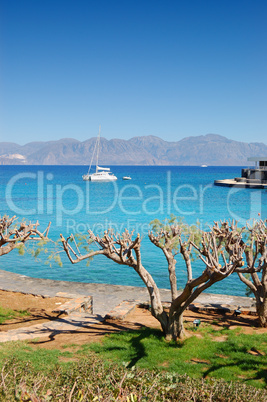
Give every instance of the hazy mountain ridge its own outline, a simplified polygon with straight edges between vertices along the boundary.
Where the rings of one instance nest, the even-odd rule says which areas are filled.
[[[101,138],[99,157],[99,165],[199,165],[203,164],[210,165],[247,165],[247,158],[251,156],[267,156],[267,146],[262,143],[248,143],[235,141],[216,134],[201,135],[203,136],[188,137],[176,142],[169,142],[153,135],[148,136],[134,137],[128,140],[116,139],[109,140]],[[82,142],[71,138],[61,139],[57,141],[39,142],[32,142],[22,146],[14,143],[0,142],[0,164],[58,165],[89,165],[94,150],[96,138],[94,137]]]

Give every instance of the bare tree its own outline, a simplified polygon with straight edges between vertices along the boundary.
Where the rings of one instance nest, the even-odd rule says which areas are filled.
[[[16,218],[15,216],[11,217],[5,216],[0,218],[0,256],[7,254],[16,248],[19,248],[25,245],[25,243],[31,240],[43,240],[48,239],[48,235],[50,224],[43,233],[38,230],[39,222],[33,223],[20,222],[17,224],[15,224]]]
[[[163,332],[167,340],[182,338],[186,335],[183,324],[183,314],[186,308],[196,299],[199,294],[217,282],[227,277],[238,267],[242,266],[242,255],[244,246],[241,246],[241,235],[227,224],[223,223],[217,226],[227,228],[222,236],[216,237],[216,225],[208,232],[201,232],[201,240],[198,246],[193,240],[192,234],[189,230],[184,239],[182,233],[183,226],[175,225],[163,228],[158,233],[150,232],[149,237],[153,244],[162,249],[168,261],[169,275],[172,297],[169,313],[164,309],[161,301],[160,292],[152,276],[142,264],[140,247],[141,243],[140,236],[133,238],[133,234],[125,230],[121,235],[115,234],[110,230],[105,232],[103,236],[95,236],[93,232],[89,231],[88,244],[95,243],[99,248],[94,251],[90,251],[83,255],[80,251],[73,235],[66,239],[61,235],[62,244],[67,255],[72,263],[76,263],[96,255],[104,255],[118,264],[130,266],[136,271],[146,285],[150,298],[152,315],[160,322]],[[182,293],[178,294],[177,289],[175,268],[176,264],[174,246],[178,240],[180,251],[185,261],[187,269],[187,282]],[[193,278],[191,263],[192,248],[194,248],[205,265],[204,271],[198,277]],[[231,241],[231,251],[225,254],[222,245]],[[70,245],[71,241],[75,242],[74,246]]]
[[[61,235],[62,244],[67,255],[71,262],[74,264],[97,255],[103,255],[119,264],[131,267],[136,271],[146,285],[150,297],[153,316],[158,319],[164,332],[168,325],[168,317],[163,308],[161,301],[159,290],[154,280],[148,271],[143,267],[141,259],[141,250],[140,252],[141,241],[139,233],[136,238],[133,238],[133,234],[126,230],[120,235],[118,234],[114,234],[112,230],[109,230],[104,233],[103,237],[97,236],[91,231],[88,231],[89,235],[88,242],[90,245],[93,241],[100,248],[94,251],[90,251],[83,255],[82,255],[73,235],[66,239]],[[75,250],[70,243],[72,240],[75,244]]]
[[[167,337],[174,339],[177,337],[181,338],[185,336],[183,321],[183,314],[186,309],[203,291],[207,289],[215,283],[220,281],[227,277],[235,271],[235,269],[243,264],[242,257],[244,246],[241,246],[242,237],[233,223],[230,225],[226,222],[217,223],[207,232],[200,231],[196,226],[189,226],[182,223],[174,222],[172,226],[164,224],[160,230],[149,232],[149,237],[152,243],[161,248],[167,260],[172,299],[169,312],[169,325]],[[187,281],[182,291],[178,295],[177,287],[176,272],[176,262],[175,257],[179,252],[183,258],[187,271]],[[205,268],[201,275],[193,277],[192,264],[193,251],[195,251],[200,259],[204,262]],[[231,243],[231,251],[226,254],[224,250],[226,244]],[[218,234],[217,227],[222,227],[223,236]]]
[[[267,327],[267,232],[266,221],[262,221],[257,222],[251,227],[247,225],[246,231],[244,231],[245,242],[245,246],[244,250],[246,263],[243,267],[238,267],[236,270],[241,281],[246,284],[249,289],[253,292],[256,302],[256,309],[259,319],[259,323],[261,327]],[[230,248],[231,244],[229,244]]]

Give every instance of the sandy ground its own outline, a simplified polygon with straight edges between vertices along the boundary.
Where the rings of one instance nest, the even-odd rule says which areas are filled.
[[[99,340],[106,334],[126,330],[137,329],[143,326],[160,328],[157,320],[153,318],[148,310],[137,307],[126,317],[125,321],[113,320],[109,320],[82,328],[76,331],[57,334],[50,337],[38,339],[30,342],[32,346],[44,347],[50,349],[54,348],[61,349],[67,344],[75,344],[79,345]],[[26,310],[30,314],[23,317],[10,320],[0,326],[0,331],[6,331],[24,326],[28,326],[55,319],[57,314],[52,313],[53,309],[64,303],[68,300],[60,297],[46,298],[14,292],[0,291],[0,305],[5,308],[10,308],[14,310]],[[202,323],[206,322],[217,326],[226,326],[231,329],[240,326],[245,333],[267,333],[267,329],[257,328],[257,318],[249,315],[236,317],[230,314],[222,315],[215,313],[197,313],[187,310],[184,315],[184,320],[189,326],[193,326],[192,322],[196,318],[200,318]]]

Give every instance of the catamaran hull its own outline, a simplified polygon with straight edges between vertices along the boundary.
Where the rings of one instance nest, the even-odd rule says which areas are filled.
[[[102,175],[95,173],[88,175],[83,175],[83,180],[86,181],[96,181],[100,182],[115,181],[117,180],[117,177],[114,175]]]

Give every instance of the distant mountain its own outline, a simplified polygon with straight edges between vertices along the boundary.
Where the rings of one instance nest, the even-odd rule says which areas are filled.
[[[101,137],[99,160],[100,165],[215,165],[219,166],[232,165],[240,166],[247,165],[247,158],[253,156],[267,156],[267,146],[262,143],[249,143],[234,141],[222,136],[214,134],[208,134],[203,136],[188,137],[176,142],[169,142],[154,136],[150,136],[134,137],[129,140],[115,139],[109,140]],[[4,142],[0,143],[0,164],[58,165],[89,165],[95,144],[96,138],[91,138],[83,142],[69,138],[65,138],[57,141],[39,142],[32,142],[22,146],[14,143]]]

